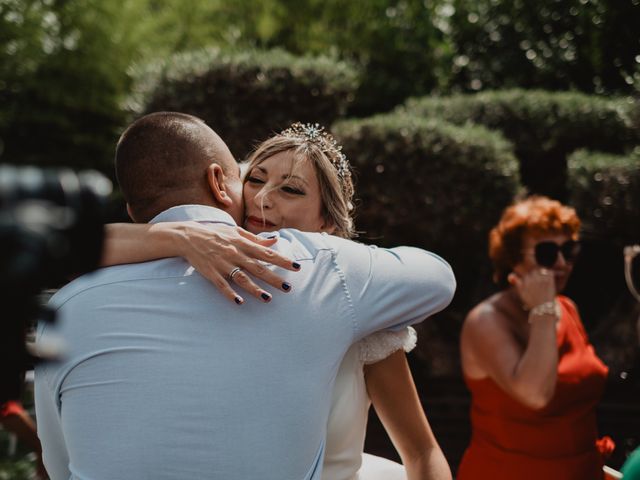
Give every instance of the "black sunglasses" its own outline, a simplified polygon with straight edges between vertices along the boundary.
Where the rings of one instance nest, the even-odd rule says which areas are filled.
[[[543,267],[551,268],[556,262],[558,257],[558,253],[561,252],[566,262],[574,262],[581,250],[581,244],[577,241],[569,240],[560,245],[551,241],[546,241],[536,244],[534,248],[534,254],[537,264]]]

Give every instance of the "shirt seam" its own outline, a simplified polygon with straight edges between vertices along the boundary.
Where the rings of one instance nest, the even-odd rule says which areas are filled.
[[[329,249],[332,255],[332,262],[335,270],[340,279],[344,294],[349,310],[351,318],[352,327],[352,331],[351,344],[355,343],[356,338],[358,329],[358,323],[355,308],[352,297],[349,290],[343,270],[339,266],[337,259],[337,252],[333,249]]]

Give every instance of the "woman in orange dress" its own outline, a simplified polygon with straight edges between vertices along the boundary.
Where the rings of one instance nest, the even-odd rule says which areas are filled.
[[[603,478],[603,446],[611,448],[608,442],[598,441],[595,408],[603,392],[608,369],[597,356],[589,342],[576,307],[570,299],[558,294],[565,287],[580,247],[577,240],[580,222],[574,210],[546,197],[531,197],[506,208],[498,224],[490,233],[490,254],[495,270],[495,279],[503,289],[479,304],[466,316],[461,335],[461,355],[464,377],[472,396],[471,415],[472,437],[458,470],[457,480],[591,480]]]

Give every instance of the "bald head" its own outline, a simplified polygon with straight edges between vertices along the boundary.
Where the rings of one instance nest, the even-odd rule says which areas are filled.
[[[115,163],[117,178],[124,196],[135,219],[139,222],[146,222],[162,211],[173,206],[184,204],[200,204],[218,206],[207,181],[207,170],[211,164],[219,164],[226,176],[238,177],[238,166],[226,145],[218,135],[200,119],[190,115],[174,112],[160,112],[147,115],[137,120],[129,126],[121,136],[116,149]]]

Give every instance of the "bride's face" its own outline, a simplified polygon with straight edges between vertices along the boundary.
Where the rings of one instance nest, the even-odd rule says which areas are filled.
[[[251,169],[245,179],[243,195],[245,204],[244,228],[253,233],[277,230],[283,228],[294,228],[302,231],[317,232],[325,231],[331,233],[333,229],[322,216],[322,200],[319,183],[314,166],[308,161],[294,162],[292,151],[285,151],[268,158]]]

